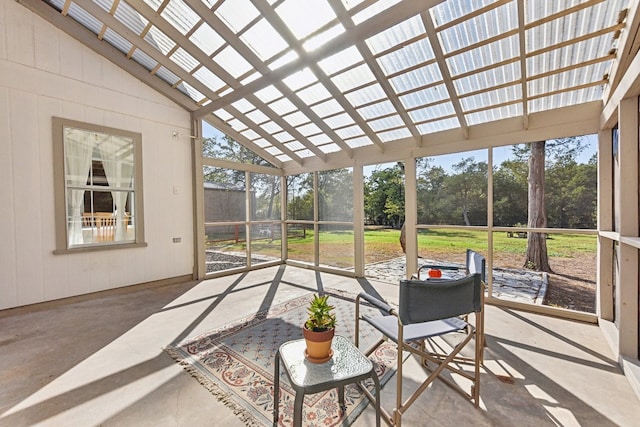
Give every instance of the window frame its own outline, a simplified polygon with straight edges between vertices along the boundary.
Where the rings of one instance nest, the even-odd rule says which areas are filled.
[[[80,252],[108,250],[147,246],[144,239],[144,223],[142,153],[142,137],[140,133],[62,118],[52,117],[52,124],[54,187],[55,233],[55,247],[54,254],[64,254]],[[133,139],[134,159],[134,177],[133,198],[136,214],[134,233],[134,241],[106,243],[91,243],[78,246],[70,247],[69,242],[66,207],[67,203],[67,188],[65,174],[64,129],[68,127],[124,137]]]

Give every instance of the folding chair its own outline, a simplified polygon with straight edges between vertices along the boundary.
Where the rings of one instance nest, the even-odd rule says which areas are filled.
[[[399,305],[397,310],[386,303],[366,293],[360,293],[356,300],[355,345],[359,345],[360,320],[367,322],[383,334],[382,338],[364,353],[368,356],[388,338],[398,345],[397,372],[396,406],[391,413],[381,407],[381,415],[389,425],[400,426],[402,416],[424,390],[437,378],[478,406],[480,389],[480,364],[482,363],[483,309],[481,274],[477,273],[460,279],[400,280]],[[402,397],[403,359],[403,351],[407,351],[420,357],[423,365],[430,373],[424,381],[405,402]],[[455,334],[462,339],[448,351],[439,343],[427,350],[426,343],[450,334]],[[471,388],[468,392],[452,380],[441,375],[445,369],[471,381]],[[362,299],[381,310],[382,314],[373,316],[360,315],[360,305]],[[475,343],[474,357],[463,357],[460,353],[474,338]],[[475,314],[475,326],[466,321],[468,314]],[[465,364],[474,366],[472,371],[462,369]],[[366,395],[373,401],[374,397],[363,389]]]

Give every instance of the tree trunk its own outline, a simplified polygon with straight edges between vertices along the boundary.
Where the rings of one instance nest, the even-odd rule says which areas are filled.
[[[403,253],[407,254],[406,253],[406,221],[402,226],[400,236],[400,242],[402,249]]]
[[[528,174],[528,228],[545,228],[547,224],[546,221],[546,210],[544,198],[545,176],[545,141],[531,143],[531,151],[528,164],[529,169]],[[523,267],[539,271],[552,272],[548,260],[546,241],[546,233],[535,233],[529,232],[527,235],[527,245],[526,258]]]

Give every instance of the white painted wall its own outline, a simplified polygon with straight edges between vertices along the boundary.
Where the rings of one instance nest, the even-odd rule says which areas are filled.
[[[189,274],[193,273],[193,220],[189,114],[181,108],[110,62],[92,51],[14,1],[1,1],[0,6],[0,309],[13,307]],[[87,122],[141,133],[143,141],[145,232],[148,247],[61,255],[55,255],[52,143],[52,116]],[[182,243],[172,243],[172,237],[182,237]],[[178,138],[173,138],[173,132],[179,132]]]

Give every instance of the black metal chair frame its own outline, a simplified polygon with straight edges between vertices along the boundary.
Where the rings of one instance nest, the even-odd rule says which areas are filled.
[[[391,414],[381,407],[381,416],[390,425],[400,426],[402,414],[412,405],[423,391],[437,378],[473,403],[478,408],[480,395],[480,366],[483,360],[483,339],[483,287],[480,274],[476,273],[459,279],[401,280],[400,285],[400,296],[398,309],[366,293],[360,293],[356,299],[355,345],[359,346],[360,320],[367,322],[383,334],[381,339],[364,352],[368,357],[377,347],[389,339],[398,344],[396,404]],[[422,364],[430,373],[421,385],[404,402],[402,397],[403,351],[419,356]],[[462,339],[447,352],[439,345],[431,345],[430,349],[426,349],[426,343],[437,337],[443,337],[451,333],[464,334]],[[463,389],[455,382],[446,377],[440,375],[445,369],[472,382],[470,393]],[[366,301],[381,311],[381,315],[372,316],[360,315],[361,299]],[[464,357],[459,353],[475,338],[474,357]],[[475,325],[470,324],[466,316],[474,313]],[[362,391],[375,403],[375,397],[362,387]],[[473,371],[464,370],[461,365],[474,365]],[[436,364],[434,369],[429,362]]]

